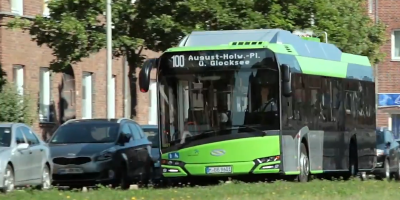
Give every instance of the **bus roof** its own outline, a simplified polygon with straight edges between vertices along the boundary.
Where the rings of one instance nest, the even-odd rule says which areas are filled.
[[[304,39],[287,31],[279,29],[257,29],[253,30],[239,30],[217,31],[195,31],[188,35],[180,42],[179,47],[170,48],[166,52],[196,51],[217,50],[268,48],[276,54],[277,59],[280,64],[288,64],[291,68],[292,72],[298,73],[343,78],[354,79],[374,82],[373,70],[368,57],[345,53],[338,49],[335,45]]]

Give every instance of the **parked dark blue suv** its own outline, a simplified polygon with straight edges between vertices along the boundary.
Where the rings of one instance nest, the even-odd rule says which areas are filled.
[[[159,139],[158,126],[156,125],[141,125],[141,127],[143,130],[143,131],[147,136],[148,140],[152,142],[152,146],[151,153],[155,164],[154,165],[155,169],[154,174],[154,178],[156,182],[162,178],[161,165],[160,161],[161,157]]]
[[[386,128],[378,128],[376,131],[376,148],[377,162],[375,168],[373,172],[376,178],[383,180],[390,180],[391,178],[400,179],[400,147],[399,143],[395,140],[391,131]]]

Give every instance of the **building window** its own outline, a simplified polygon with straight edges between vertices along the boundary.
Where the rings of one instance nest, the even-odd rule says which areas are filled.
[[[39,100],[39,119],[41,123],[54,122],[54,118],[52,117],[54,114],[54,107],[51,92],[51,73],[49,69],[47,68],[41,67],[40,70],[39,85],[40,83]]]
[[[392,59],[395,60],[399,60],[400,62],[400,30],[394,30],[392,33],[391,41],[392,43]]]
[[[24,4],[23,0],[13,0],[9,1],[11,2],[11,11],[12,13],[17,14],[22,16],[23,14],[23,4]]]
[[[19,94],[22,95],[24,94],[24,67],[21,65],[13,65],[13,81]]]
[[[50,14],[50,10],[48,6],[48,4],[50,0],[44,0],[43,5],[43,16],[48,17]]]
[[[391,127],[388,128],[391,129],[391,130],[393,134],[395,139],[400,139],[400,114],[392,114],[391,117]]]
[[[112,90],[110,91],[111,95],[110,93],[112,99],[111,104],[112,105],[108,105],[112,108],[110,109],[111,111],[111,116],[109,117],[114,118],[115,118],[115,104],[116,98],[115,98],[116,82],[116,76],[114,75],[113,74],[111,82],[111,86]]]
[[[86,72],[83,73],[82,84],[82,118],[87,119],[93,118],[92,117],[92,98],[93,92],[92,87],[93,89],[92,73]]]

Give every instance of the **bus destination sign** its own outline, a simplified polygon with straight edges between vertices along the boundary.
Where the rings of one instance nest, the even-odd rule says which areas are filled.
[[[207,51],[185,52],[178,52],[169,54],[168,65],[173,68],[192,67],[220,67],[237,66],[241,66],[252,65],[260,61],[261,58],[265,57],[265,50],[248,49],[250,50],[241,50]]]

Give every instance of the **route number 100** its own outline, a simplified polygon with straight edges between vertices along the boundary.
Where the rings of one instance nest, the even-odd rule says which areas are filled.
[[[174,68],[177,67],[184,67],[185,63],[185,60],[183,55],[175,55],[173,56],[172,57],[173,66]]]

